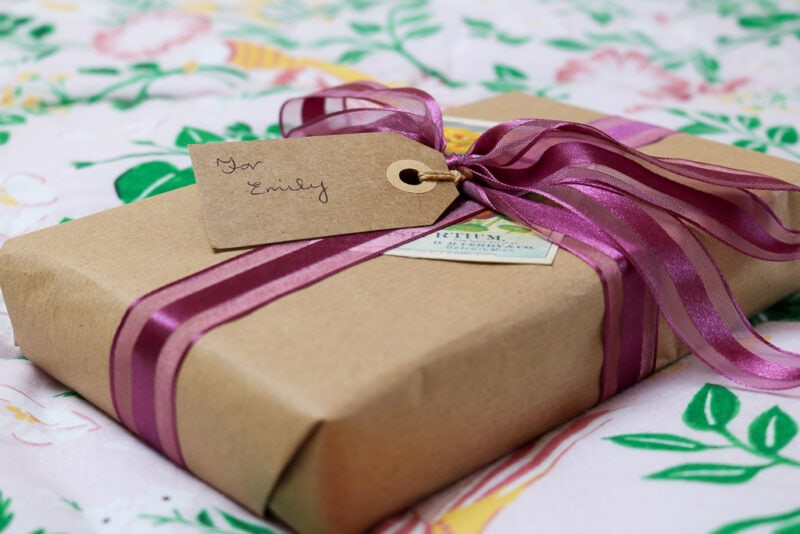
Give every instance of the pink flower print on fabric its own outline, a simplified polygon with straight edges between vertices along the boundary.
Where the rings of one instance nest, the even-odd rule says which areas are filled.
[[[100,429],[100,425],[86,414],[60,406],[65,400],[57,398],[48,404],[41,403],[23,391],[11,385],[3,384],[0,388],[0,442],[10,439],[14,442],[32,446],[47,446],[77,438]]]
[[[57,200],[57,195],[48,185],[43,177],[31,174],[20,173],[6,175],[0,174],[0,241],[19,235],[43,225],[50,214]]]
[[[563,83],[581,85],[595,91],[596,84],[607,87],[622,84],[626,92],[635,92],[644,97],[659,100],[663,99],[688,100],[691,96],[691,83],[654,64],[642,53],[634,50],[623,51],[616,49],[603,49],[587,57],[569,60],[556,74],[556,81]]]
[[[730,95],[735,93],[751,83],[751,78],[743,76],[732,79],[717,85],[709,84],[705,82],[699,85],[698,90],[699,94],[724,95]]]
[[[167,52],[176,46],[184,44],[209,31],[212,25],[209,19],[201,15],[176,12],[151,12],[131,17],[122,25],[109,30],[97,33],[94,37],[93,44],[97,51],[123,60],[138,60],[151,59]]]

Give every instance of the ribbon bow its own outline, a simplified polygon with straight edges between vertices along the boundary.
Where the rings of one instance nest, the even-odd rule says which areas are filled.
[[[592,126],[569,122],[522,118],[499,124],[482,133],[466,154],[445,154],[449,169],[464,169],[471,178],[459,186],[463,195],[536,230],[590,264],[601,276],[606,302],[604,341],[605,358],[602,391],[603,398],[653,372],[659,309],[683,344],[711,367],[734,381],[764,389],[783,389],[800,385],[800,356],[771,345],[752,328],[736,302],[721,271],[691,225],[747,255],[769,261],[800,260],[800,232],[787,226],[762,199],[749,190],[799,192],[799,187],[765,175],[685,160],[649,156],[621,143]],[[328,89],[287,101],[281,109],[281,128],[286,137],[393,131],[445,153],[442,113],[433,98],[423,91],[408,88],[390,89],[376,83],[359,82]]]

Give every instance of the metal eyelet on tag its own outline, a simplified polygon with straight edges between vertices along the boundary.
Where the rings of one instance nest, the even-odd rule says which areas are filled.
[[[405,192],[416,193],[426,193],[432,190],[436,186],[436,182],[432,181],[420,181],[418,177],[420,173],[429,172],[433,169],[421,162],[414,160],[405,159],[396,161],[390,164],[386,170],[386,175],[389,182],[398,189]]]

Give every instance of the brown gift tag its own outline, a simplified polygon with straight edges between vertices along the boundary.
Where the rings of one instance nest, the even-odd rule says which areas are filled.
[[[444,157],[440,152],[393,132],[383,132],[261,141],[216,143],[189,146],[190,154],[201,196],[204,217],[209,240],[214,248],[222,249],[368,231],[429,225],[433,223],[459,195],[454,184],[418,180],[419,173],[430,171],[447,171]]]

